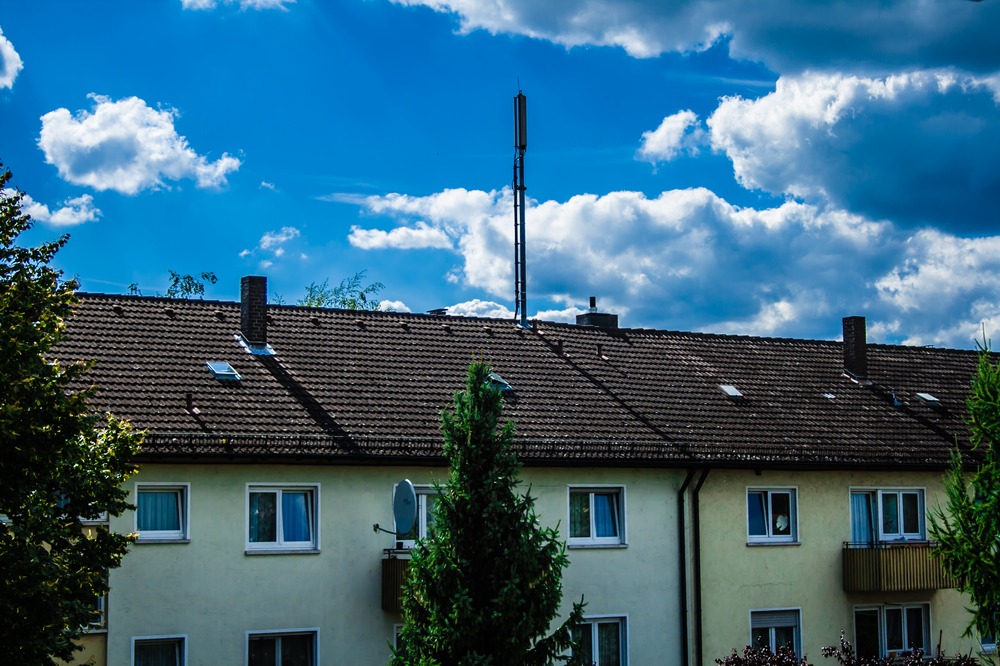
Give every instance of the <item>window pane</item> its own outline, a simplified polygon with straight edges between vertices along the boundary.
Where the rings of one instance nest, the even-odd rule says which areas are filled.
[[[919,497],[917,493],[902,493],[903,523],[903,532],[909,534],[916,534],[921,532],[920,525]]]
[[[177,666],[180,662],[180,656],[179,651],[180,645],[179,641],[169,640],[171,641],[145,641],[135,643],[135,666]]]
[[[570,537],[591,537],[590,524],[590,509],[589,504],[590,498],[590,494],[585,492],[570,492]]]
[[[872,499],[870,493],[851,493],[850,499],[851,505],[851,542],[858,544],[869,544],[873,543]]]
[[[916,648],[925,649],[924,635],[923,614],[922,608],[906,608],[906,649]]]
[[[426,509],[426,533],[430,533],[434,524],[434,520],[438,499],[438,493],[433,493],[425,495]]]
[[[765,504],[765,494],[761,492],[748,492],[747,498],[748,506],[748,528],[750,536],[767,536],[766,522],[765,517],[766,513]]]
[[[855,622],[855,641],[856,653],[858,657],[880,657],[879,644],[879,614],[877,609],[855,610],[854,618]]]
[[[311,498],[309,492],[302,492],[282,491],[282,534],[284,542],[304,542],[311,541],[310,530]]]
[[[276,492],[251,492],[250,497],[250,504],[249,527],[251,542],[277,542],[277,535]]]
[[[791,528],[790,493],[782,492],[778,493],[770,492],[771,508],[770,524],[772,529],[771,536],[791,536]]]
[[[794,651],[795,649],[795,629],[792,627],[775,627],[775,652],[778,647],[787,647]]]
[[[610,622],[598,623],[598,662],[599,666],[620,666],[621,649],[620,632],[620,626],[618,622],[608,623]]]
[[[903,639],[902,614],[902,608],[886,608],[884,611],[886,627],[886,649],[889,651],[900,651],[906,648]]]
[[[615,493],[594,493],[594,517],[596,537],[617,537],[619,533],[618,526],[618,495]]]
[[[588,623],[578,625],[574,630],[574,638],[579,642],[579,652],[581,655],[581,662],[588,665],[593,663],[593,625]]]
[[[145,490],[138,493],[137,502],[137,523],[139,531],[180,531],[179,493],[176,491],[149,491]]]
[[[771,649],[770,636],[770,629],[768,628],[758,627],[760,628],[753,628],[751,633],[752,645],[754,647]]]
[[[313,662],[312,656],[313,638],[311,635],[292,635],[280,637],[281,662],[281,666],[312,666]]]
[[[248,666],[276,666],[277,662],[277,639],[273,638],[252,638],[249,640],[248,653]]]
[[[882,516],[882,529],[884,534],[899,534],[898,501],[898,495],[894,493],[887,493],[881,495],[882,504],[881,508]]]

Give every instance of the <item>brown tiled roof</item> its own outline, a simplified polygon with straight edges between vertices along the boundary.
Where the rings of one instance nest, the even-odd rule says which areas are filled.
[[[62,359],[97,359],[86,377],[98,386],[98,405],[148,431],[144,456],[148,459],[252,460],[310,460],[440,462],[439,413],[464,384],[465,368],[474,359],[486,359],[514,388],[506,396],[505,415],[516,422],[518,454],[528,463],[551,464],[822,466],[944,467],[957,436],[965,449],[964,400],[976,361],[975,352],[881,345],[868,345],[869,384],[844,375],[841,343],[632,329],[609,330],[541,322],[532,330],[520,330],[507,320],[269,306],[268,339],[275,356],[252,356],[239,345],[240,311],[239,303],[83,294],[56,356]],[[240,382],[216,381],[206,368],[206,361],[227,361],[243,376]],[[746,398],[737,402],[722,393],[719,384],[733,384]],[[937,408],[922,403],[917,392],[929,392],[941,400]]]

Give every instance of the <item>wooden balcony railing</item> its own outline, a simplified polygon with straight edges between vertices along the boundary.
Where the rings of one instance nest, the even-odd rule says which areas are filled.
[[[956,587],[955,582],[931,554],[933,544],[929,542],[884,542],[872,544],[845,543],[843,551],[843,588],[845,592],[901,592],[934,590]]]
[[[382,559],[382,589],[381,601],[382,609],[389,612],[401,612],[401,590],[409,565],[410,560],[395,556],[395,554],[390,554]]]

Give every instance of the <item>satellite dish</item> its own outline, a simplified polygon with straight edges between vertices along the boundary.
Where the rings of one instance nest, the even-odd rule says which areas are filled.
[[[393,511],[396,534],[400,535],[408,533],[413,528],[417,514],[417,506],[415,489],[412,483],[406,478],[396,484],[393,496]]]

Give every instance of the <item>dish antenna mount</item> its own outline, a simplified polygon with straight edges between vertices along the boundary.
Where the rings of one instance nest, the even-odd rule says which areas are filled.
[[[412,483],[407,479],[403,479],[396,484],[393,494],[393,514],[396,531],[391,531],[380,527],[377,523],[373,525],[373,532],[383,532],[399,536],[407,533],[413,528],[417,514],[416,492]]]

